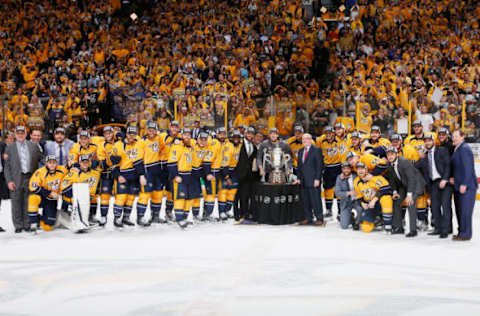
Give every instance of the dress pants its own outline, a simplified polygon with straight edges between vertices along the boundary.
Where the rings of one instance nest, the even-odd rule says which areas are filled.
[[[392,229],[403,229],[403,224],[402,222],[404,217],[402,210],[402,203],[405,199],[407,194],[405,188],[400,188],[399,191],[400,198],[394,201],[394,205],[392,225]],[[417,212],[416,203],[418,196],[417,194],[413,194],[412,198],[414,203],[408,207],[409,219],[409,226],[410,232],[417,232]]]
[[[237,221],[242,218],[253,219],[252,208],[252,198],[254,195],[253,190],[254,192],[254,186],[255,182],[250,180],[244,180],[239,182],[239,188],[237,192],[236,199],[237,203],[234,203],[234,216]],[[240,205],[237,205],[239,201]]]
[[[30,221],[28,211],[29,182],[31,174],[21,174],[21,180],[20,185],[17,185],[16,190],[10,193],[12,208],[12,218],[15,229],[30,229]]]
[[[456,191],[454,193],[455,205],[458,223],[459,223],[459,237],[468,238],[472,238],[472,218],[473,212],[476,196],[476,188],[468,188],[464,194],[460,194],[460,192]]]
[[[301,190],[303,202],[305,219],[311,222],[313,218],[312,215],[312,210],[315,215],[316,219],[323,222],[323,211],[322,202],[320,197],[321,193],[320,187],[314,188],[316,187],[303,187],[303,185]]]
[[[431,182],[431,207],[433,220],[435,224],[435,230],[441,233],[448,233],[451,227],[452,212],[451,205],[452,187],[448,183],[444,189],[440,189],[439,184],[441,179]]]

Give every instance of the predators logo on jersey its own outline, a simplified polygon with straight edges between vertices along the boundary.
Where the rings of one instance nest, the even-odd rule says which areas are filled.
[[[325,149],[326,155],[329,157],[335,157],[337,154],[339,152],[337,147],[329,147]]]

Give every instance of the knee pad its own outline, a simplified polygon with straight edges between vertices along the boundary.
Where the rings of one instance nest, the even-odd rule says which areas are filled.
[[[96,195],[92,196],[90,198],[90,204],[96,204],[94,205],[98,204],[98,196]]]
[[[28,199],[28,212],[31,213],[38,213],[39,206],[41,203],[42,199],[40,195],[34,194],[30,194],[29,198]]]
[[[206,195],[205,198],[205,202],[212,202],[212,204],[215,200],[215,195],[211,194],[213,195]]]
[[[200,198],[195,198],[197,199],[192,200],[192,207],[199,208],[200,206],[200,200],[201,202]]]
[[[424,195],[417,197],[416,205],[417,209],[425,209],[427,206],[427,197]]]
[[[229,191],[228,189],[227,196],[227,200],[229,201],[233,201],[235,200],[236,192],[237,194],[237,189],[230,189]]]
[[[115,200],[114,204],[120,206],[124,206],[127,200],[127,194],[118,194],[115,196]]]
[[[141,204],[147,205],[149,200],[151,196],[151,193],[150,193],[143,192],[139,193],[138,203]],[[152,202],[153,204],[153,201]]]
[[[325,189],[324,192],[325,199],[333,200],[334,198],[334,188],[329,188],[331,189]]]
[[[185,206],[186,202],[185,199],[176,199],[174,202],[174,206],[172,207],[176,210],[183,210]]]
[[[168,201],[173,201],[173,196],[171,191],[166,191],[166,196]]]
[[[360,225],[361,230],[364,232],[368,233],[373,231],[374,227],[374,223],[369,222],[365,221],[363,221]]]
[[[127,195],[127,200],[126,198],[125,206],[131,206],[129,207],[133,206],[134,201],[135,199],[135,195]]]
[[[110,201],[110,199],[111,195],[109,194],[102,194],[100,195],[101,199],[101,204],[104,205],[109,205]]]
[[[388,195],[385,195],[380,198],[380,202],[382,213],[386,213],[390,214],[393,213],[393,203],[392,196]]]
[[[163,191],[153,191],[151,196],[152,202],[153,203],[157,204],[161,204],[163,199],[164,194]]]
[[[186,200],[185,203],[184,208],[183,208],[185,212],[189,212],[192,206],[193,202],[193,200]]]
[[[221,202],[226,202],[227,200],[227,196],[228,190],[221,190],[220,192],[219,190],[218,197],[218,201]]]

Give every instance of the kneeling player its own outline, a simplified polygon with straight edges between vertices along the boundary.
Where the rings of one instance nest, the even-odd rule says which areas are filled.
[[[52,230],[55,224],[57,215],[57,201],[59,197],[61,183],[67,171],[64,167],[57,164],[56,156],[52,155],[47,156],[45,166],[37,170],[30,179],[29,186],[30,195],[28,201],[28,212],[30,220],[31,229],[32,233],[36,231],[38,224],[38,213],[39,207],[43,207],[43,213],[40,221],[40,225],[44,231],[48,231]]]
[[[91,168],[91,163],[89,155],[80,155],[79,161],[80,169],[78,170],[73,169],[65,176],[62,182],[62,200],[63,198],[62,208],[64,212],[71,216],[72,210],[72,204],[73,192],[72,185],[75,183],[87,183],[89,187],[90,201],[90,214],[95,214],[97,207],[97,189],[100,177],[100,171]],[[106,223],[106,217],[102,216],[99,225],[103,227]],[[89,225],[93,225],[95,223],[89,220]]]
[[[354,186],[360,206],[356,208],[361,210],[359,221],[361,230],[365,232],[370,232],[374,229],[377,216],[383,215],[383,219],[384,227],[387,232],[391,231],[393,204],[391,187],[386,179],[381,176],[373,176],[369,174],[366,165],[360,162],[356,165],[358,177],[354,179]]]

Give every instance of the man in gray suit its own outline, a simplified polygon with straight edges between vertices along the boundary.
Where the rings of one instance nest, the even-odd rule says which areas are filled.
[[[347,161],[342,164],[342,173],[337,176],[335,187],[335,194],[340,200],[340,225],[342,229],[347,229],[351,223],[354,230],[358,230],[359,226],[353,218],[352,212],[356,196],[354,188],[354,180],[356,176],[351,165]]]
[[[28,215],[28,187],[31,174],[36,171],[42,158],[42,154],[38,145],[26,140],[26,130],[24,126],[17,126],[15,130],[16,141],[8,146],[5,152],[6,156],[4,171],[5,177],[10,194],[12,206],[12,218],[15,229],[15,233],[20,233],[22,230],[29,231],[30,227],[30,221]]]
[[[417,213],[416,202],[418,197],[424,193],[425,181],[419,170],[407,159],[399,156],[396,148],[392,146],[387,149],[387,158],[389,162],[389,166],[386,177],[392,187],[394,204],[392,228],[392,234],[404,234],[403,221],[402,203],[404,199],[408,207],[410,232],[405,237],[413,237],[417,236]]]
[[[68,161],[68,155],[70,150],[74,143],[72,140],[66,138],[66,132],[63,127],[59,127],[55,129],[54,136],[54,141],[47,141],[44,146],[45,156],[55,156],[57,159],[58,165],[66,166]]]

